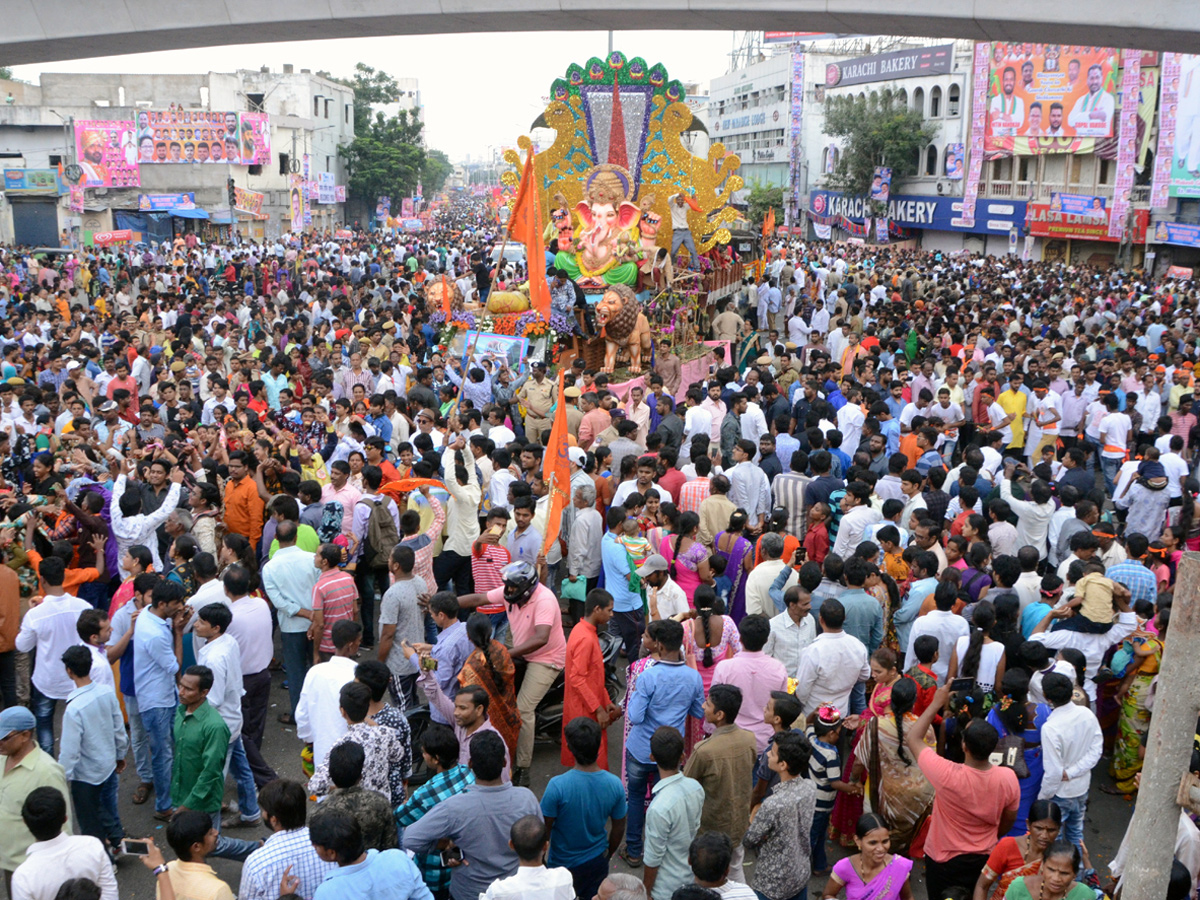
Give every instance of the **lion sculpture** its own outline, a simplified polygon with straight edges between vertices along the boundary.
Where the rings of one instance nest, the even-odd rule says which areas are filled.
[[[442,279],[431,279],[426,281],[424,292],[427,309],[430,313],[441,312],[444,308],[443,283]],[[449,291],[451,303],[451,312],[457,312],[462,311],[466,308],[462,292],[457,283],[448,279],[445,282],[445,289]]]
[[[629,369],[631,373],[640,373],[642,369],[642,354],[648,354],[651,348],[651,337],[649,324],[632,289],[623,283],[608,286],[595,308],[595,320],[606,343],[603,372],[612,373],[615,369],[618,352],[622,344],[628,348],[630,359]]]

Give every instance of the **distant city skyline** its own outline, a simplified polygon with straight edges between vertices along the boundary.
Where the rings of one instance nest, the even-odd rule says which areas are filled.
[[[607,31],[437,35],[240,45],[53,62],[13,67],[15,78],[35,82],[43,72],[121,73],[138,72],[161,74],[224,72],[268,66],[278,73],[284,64],[324,71],[337,78],[349,77],[359,61],[399,78],[417,78],[424,108],[426,147],[443,151],[457,164],[469,155],[475,160],[486,157],[490,147],[514,145],[540,113],[551,83],[571,65],[608,52]],[[614,49],[665,66],[672,79],[706,84],[727,70],[735,32],[619,31],[613,37]]]

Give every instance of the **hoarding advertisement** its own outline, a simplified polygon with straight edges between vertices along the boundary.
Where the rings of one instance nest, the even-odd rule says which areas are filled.
[[[1185,54],[1164,54],[1162,113],[1160,117],[1160,159],[1164,165],[1169,165],[1169,195],[1173,197],[1190,198],[1200,197],[1200,56]],[[1172,77],[1168,79],[1166,57],[1173,57],[1175,64]],[[1172,116],[1167,117],[1168,101],[1171,105]]]
[[[265,198],[265,194],[238,187],[234,187],[235,197],[234,208],[239,211],[250,213],[254,215],[261,215],[263,202]]]
[[[990,81],[989,61],[991,57],[991,44],[986,42],[975,43],[972,65],[971,81],[973,97],[968,170],[965,183],[960,217],[955,224],[966,229],[973,229],[975,225],[975,211],[984,155],[987,114],[986,106]]]
[[[992,45],[987,106],[988,139],[1022,136],[1068,138],[1085,137],[1102,138],[1111,136],[1115,110],[1118,62],[1117,52],[1113,49],[1090,46],[998,42]]]
[[[890,191],[892,176],[892,169],[889,167],[875,167],[870,193],[870,198],[887,204],[890,197]]]
[[[1138,50],[1123,50],[1122,55],[1122,102],[1119,123],[1117,168],[1112,209],[1109,221],[1109,236],[1120,240],[1124,234],[1130,194],[1135,180],[1134,168],[1139,149],[1137,120],[1141,89],[1141,62],[1142,52]]]
[[[263,165],[270,163],[270,131],[269,116],[264,113],[242,113],[231,111],[190,110],[178,108],[139,110],[137,114],[137,160],[144,164],[164,164],[183,163],[206,164]]]
[[[1050,206],[1052,210],[1078,216],[1094,218],[1106,218],[1106,207],[1104,198],[1090,195],[1083,195],[1052,192]]]
[[[140,186],[140,176],[137,164],[137,146],[134,135],[134,123],[130,120],[78,120],[73,121],[76,157],[84,175],[82,186],[91,188]]]
[[[40,169],[4,169],[4,190],[7,194],[20,195],[57,195],[65,192],[59,181],[57,170],[52,168]]]
[[[184,193],[139,194],[138,209],[142,211],[167,211],[180,208],[189,209],[195,207],[195,196],[193,191]]]
[[[290,227],[292,232],[300,235],[304,231],[306,205],[304,188],[305,182],[302,174],[292,174],[290,178],[289,201]]]
[[[965,148],[963,143],[952,143],[947,146],[946,173],[947,180],[962,180],[964,176],[965,162]]]
[[[1109,235],[1109,211],[1101,218],[1089,216],[1079,216],[1053,210],[1048,202],[1028,204],[1030,233],[1041,237],[1082,239],[1096,241],[1116,242],[1120,239]],[[1133,232],[1129,238],[1136,242],[1144,242],[1149,218],[1148,210],[1135,208],[1133,218]]]
[[[1157,222],[1154,227],[1153,234],[1153,242],[1192,247],[1200,247],[1200,225],[1179,223]]]
[[[793,45],[791,56],[791,89],[789,115],[789,135],[791,151],[789,161],[789,176],[791,184],[791,202],[785,210],[785,217],[791,225],[792,214],[799,215],[801,182],[801,141],[804,104],[804,77],[806,56],[797,45]]]
[[[336,201],[336,196],[334,178],[332,173],[324,172],[318,173],[317,192],[317,202],[323,205],[333,205]]]

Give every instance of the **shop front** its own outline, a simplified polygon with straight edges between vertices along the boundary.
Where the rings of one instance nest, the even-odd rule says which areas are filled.
[[[1119,238],[1109,235],[1109,209],[1098,210],[1096,215],[1075,215],[1051,208],[1050,203],[1031,203],[1029,207],[1029,233],[1040,240],[1042,261],[1072,264],[1113,266],[1120,246]],[[1133,266],[1141,265],[1150,212],[1145,209],[1133,209],[1132,217]]]

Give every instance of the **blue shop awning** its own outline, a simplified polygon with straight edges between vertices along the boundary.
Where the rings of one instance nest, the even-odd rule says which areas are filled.
[[[180,218],[193,219],[209,219],[209,213],[204,209],[197,207],[191,208],[175,208],[170,210],[170,215]]]

